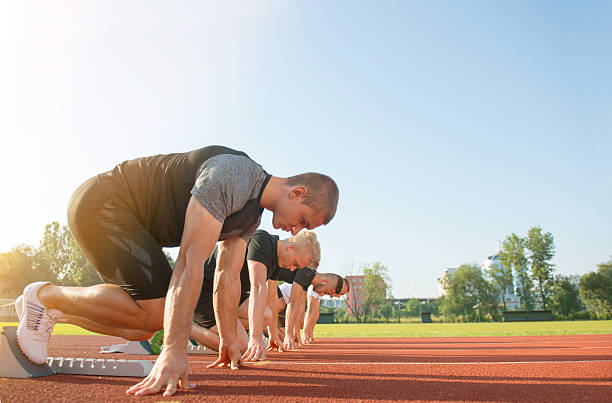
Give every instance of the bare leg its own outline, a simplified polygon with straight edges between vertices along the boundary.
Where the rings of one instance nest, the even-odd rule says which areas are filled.
[[[216,325],[209,329],[193,324],[191,330],[191,337],[195,339],[198,343],[202,344],[218,352],[220,342],[218,334],[218,329]],[[238,318],[237,321],[237,330],[239,338],[241,354],[245,352],[248,346],[248,336],[245,329]]]
[[[102,327],[98,324],[86,318],[68,315],[61,315],[56,317],[57,323],[68,323],[76,325],[93,332],[115,336],[121,337],[127,340],[146,340],[152,337],[154,333],[147,331],[132,329],[115,328],[106,326]]]
[[[56,309],[61,310],[69,324],[71,319],[76,317],[81,318],[76,324],[95,331],[99,333],[117,335],[117,329],[138,330],[152,333],[163,327],[164,298],[145,300],[135,300],[117,285],[107,284],[102,284],[89,287],[63,287],[50,284],[41,288],[38,292],[38,299],[49,309]]]
[[[218,351],[220,342],[218,334],[204,327],[194,324],[192,324],[191,332],[190,336],[194,339],[199,343],[213,350]],[[216,331],[216,326],[214,326],[214,327]]]

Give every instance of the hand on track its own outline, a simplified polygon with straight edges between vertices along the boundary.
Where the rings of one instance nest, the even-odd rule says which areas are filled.
[[[223,368],[229,366],[233,370],[239,369],[241,362],[241,355],[240,350],[236,343],[229,344],[221,341],[219,347],[219,358],[213,363],[207,366],[207,368]]]
[[[283,349],[286,351],[293,351],[297,350],[297,349],[294,338],[291,336],[285,336],[285,338],[283,344]]]
[[[158,393],[160,390],[164,389],[163,396],[171,396],[179,389],[189,390],[196,387],[196,383],[189,383],[189,374],[186,350],[181,352],[176,350],[162,350],[155,363],[149,375],[137,384],[129,388],[126,393],[138,396]]]
[[[270,338],[266,351],[272,351],[276,348],[279,353],[283,351],[282,343],[280,339],[276,334],[275,337]]]
[[[248,344],[247,351],[243,354],[242,359],[243,361],[248,362],[263,360],[266,358],[266,347],[262,337],[257,338],[255,337],[251,337]]]

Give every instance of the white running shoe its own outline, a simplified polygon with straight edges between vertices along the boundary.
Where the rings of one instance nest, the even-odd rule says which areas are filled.
[[[19,347],[29,360],[36,364],[41,364],[45,363],[47,356],[47,345],[52,331],[55,324],[55,320],[47,311],[46,307],[42,305],[37,296],[38,290],[49,282],[36,282],[28,285],[23,292],[20,310],[20,320],[17,332],[17,343]],[[18,305],[16,300],[16,310]]]

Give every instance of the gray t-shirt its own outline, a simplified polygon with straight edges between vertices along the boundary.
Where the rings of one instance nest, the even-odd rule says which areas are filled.
[[[217,220],[223,223],[228,217],[244,208],[249,204],[253,204],[258,198],[267,175],[262,167],[246,156],[230,154],[221,154],[210,158],[203,163],[198,170],[197,177],[191,193]],[[257,228],[261,220],[261,215],[257,222],[249,228],[233,228],[223,234],[223,239],[239,236],[246,241]]]

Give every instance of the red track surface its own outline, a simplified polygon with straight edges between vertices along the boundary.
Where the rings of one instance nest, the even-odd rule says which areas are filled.
[[[124,378],[60,375],[25,380],[0,378],[0,399],[2,403],[29,401],[188,401],[192,400],[229,401],[265,400],[290,401],[368,400],[407,401],[505,401],[561,402],[574,401],[612,401],[612,335],[584,335],[574,336],[459,338],[376,338],[318,339],[317,343],[289,353],[270,353],[267,362],[246,365],[238,371],[204,368],[215,356],[189,355],[191,376],[198,384],[196,391],[180,392],[171,398],[164,398],[160,395],[137,397],[124,394],[127,388],[138,381],[134,378]],[[121,339],[103,336],[52,336],[49,349],[50,356],[145,359],[150,357],[98,354],[100,346],[121,343]]]

